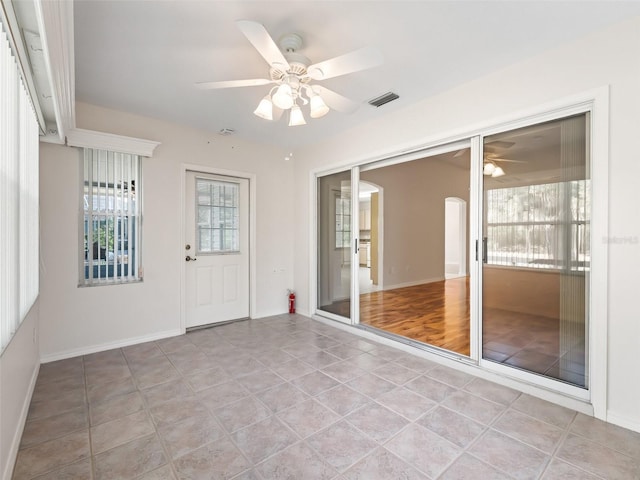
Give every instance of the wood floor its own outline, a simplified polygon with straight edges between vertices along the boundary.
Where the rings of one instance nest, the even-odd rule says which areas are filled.
[[[468,356],[470,352],[470,318],[468,277],[442,281],[360,295],[360,322],[395,334]]]
[[[407,287],[368,293],[360,295],[360,323],[424,343],[468,356],[470,352],[470,333],[469,284],[468,277],[461,278]],[[346,299],[322,307],[322,310],[346,317],[350,317],[350,300]]]

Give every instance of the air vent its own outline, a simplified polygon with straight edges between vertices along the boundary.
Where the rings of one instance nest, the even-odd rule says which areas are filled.
[[[378,97],[373,99],[368,102],[371,105],[375,107],[379,107],[385,104],[395,100],[399,98],[400,97],[396,94],[392,92],[388,92]]]
[[[234,129],[226,128],[222,128],[218,133],[223,136],[229,136],[235,134],[235,130]]]

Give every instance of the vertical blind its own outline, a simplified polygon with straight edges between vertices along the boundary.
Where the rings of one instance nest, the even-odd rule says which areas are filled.
[[[84,149],[83,177],[83,226],[84,256],[80,284],[91,285],[120,283],[140,280],[140,208],[139,204],[140,192],[140,156],[88,148]]]
[[[590,261],[589,241],[590,179],[583,179],[536,185],[528,185],[486,190],[487,212],[488,264],[496,265],[542,269],[559,269],[577,271],[588,270]]]
[[[38,143],[39,129],[35,113],[28,94],[19,74],[19,68],[11,49],[4,25],[0,22],[0,228],[0,351],[4,350],[37,298],[39,289],[39,188],[38,173],[39,151]]]

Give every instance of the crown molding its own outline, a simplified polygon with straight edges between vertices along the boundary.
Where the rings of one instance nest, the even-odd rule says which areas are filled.
[[[47,131],[47,141],[57,141],[63,143],[67,133],[75,127],[75,78],[73,1],[67,1],[33,0],[41,39],[47,72],[50,81],[56,119],[57,131]]]
[[[67,134],[67,146],[100,149],[143,156],[148,157],[152,157],[154,150],[161,143],[154,141],[148,140],[83,129],[73,128]]]

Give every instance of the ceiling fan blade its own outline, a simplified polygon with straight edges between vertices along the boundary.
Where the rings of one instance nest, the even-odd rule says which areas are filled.
[[[309,66],[307,70],[309,75],[312,79],[319,80],[331,78],[375,67],[383,63],[383,56],[377,49],[370,47],[367,47]]]
[[[526,161],[518,160],[507,159],[499,158],[492,158],[492,161],[502,162],[515,163],[527,163]]]
[[[212,89],[233,88],[238,87],[257,86],[261,86],[273,83],[273,81],[268,79],[249,79],[245,80],[232,80],[228,81],[206,82],[200,82],[195,84],[198,88],[203,89]]]
[[[515,145],[515,142],[507,141],[495,140],[489,142],[485,144],[485,147],[496,148],[506,149],[510,148]]]
[[[469,151],[469,148],[465,148],[457,151],[453,156],[455,158],[459,157],[463,155],[468,151]]]
[[[272,67],[276,68],[281,71],[285,72],[290,69],[288,62],[274,41],[263,25],[257,22],[245,20],[236,21],[238,27],[266,61]]]
[[[359,104],[333,91],[319,85],[313,85],[312,88],[315,93],[319,94],[326,104],[332,109],[345,113],[352,113],[359,108]]]

